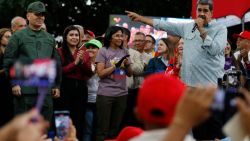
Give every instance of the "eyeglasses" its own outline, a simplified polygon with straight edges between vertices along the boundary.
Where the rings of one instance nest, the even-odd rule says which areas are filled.
[[[144,40],[135,40],[132,42],[137,43],[137,42],[140,43],[144,43],[146,41]]]
[[[197,11],[200,12],[201,12],[207,13],[211,10],[207,9],[198,8]]]

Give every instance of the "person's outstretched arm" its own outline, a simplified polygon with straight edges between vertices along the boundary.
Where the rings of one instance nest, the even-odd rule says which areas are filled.
[[[184,28],[186,28],[187,27],[185,23],[174,23],[158,19],[154,19],[140,15],[134,12],[129,11],[125,11],[130,19],[135,22],[140,22],[151,26],[158,30],[163,30],[167,32],[172,35],[183,37],[184,35]]]
[[[153,19],[146,17],[140,15],[134,12],[129,11],[125,11],[130,19],[133,21],[137,22],[141,22],[147,24],[151,26],[153,26]]]

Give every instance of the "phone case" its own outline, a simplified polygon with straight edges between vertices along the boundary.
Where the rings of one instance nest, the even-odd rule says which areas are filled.
[[[115,64],[117,68],[120,67],[124,59],[125,59],[131,55],[125,55],[125,56],[121,58],[118,62],[118,63]]]
[[[55,114],[55,124],[56,128],[57,136],[59,139],[64,139],[64,137],[68,134],[69,124],[70,117],[69,116],[69,111],[56,111],[54,112]]]

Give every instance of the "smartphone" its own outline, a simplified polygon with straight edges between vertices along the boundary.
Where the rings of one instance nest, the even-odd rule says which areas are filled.
[[[218,89],[216,92],[212,106],[213,111],[214,110],[223,111],[225,112],[225,110],[228,111],[228,110],[236,112],[237,110],[236,106],[236,102],[235,98],[240,98],[245,99],[243,94],[239,93],[237,88],[227,88],[226,90],[224,89]]]
[[[115,64],[117,68],[120,67],[124,59],[125,59],[131,55],[126,55],[122,57],[118,62],[118,63]]]
[[[58,138],[63,140],[68,133],[70,121],[69,111],[55,111],[54,114],[55,115],[55,119],[56,133]]]

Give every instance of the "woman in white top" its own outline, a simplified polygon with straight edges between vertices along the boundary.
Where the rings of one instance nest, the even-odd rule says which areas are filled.
[[[96,72],[96,66],[95,62],[96,56],[100,48],[102,48],[102,43],[99,41],[95,39],[93,39],[84,44],[87,49],[86,51],[88,52],[91,59],[91,68],[94,74],[88,81],[87,83],[88,91],[88,101],[86,109],[85,118],[85,123],[83,139],[85,141],[90,141],[94,140],[93,138],[95,135],[94,129],[95,124],[94,121],[96,121],[96,99],[99,83],[98,81],[100,80]]]

